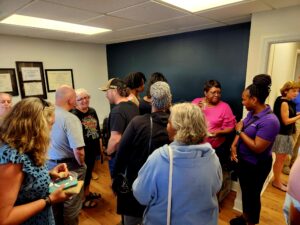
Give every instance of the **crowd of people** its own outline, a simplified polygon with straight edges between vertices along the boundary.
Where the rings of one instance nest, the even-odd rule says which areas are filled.
[[[284,208],[287,225],[299,224],[300,218],[299,178],[300,170],[300,162],[294,137],[297,133],[296,123],[300,118],[297,102],[300,86],[298,82],[290,81],[283,85],[280,96],[276,99],[273,109],[265,103],[271,89],[271,76],[264,74],[255,76],[252,83],[241,93],[242,103],[249,112],[243,120],[237,122],[229,104],[221,100],[221,84],[216,80],[208,80],[203,87],[203,97],[196,98],[191,102],[172,104],[172,91],[165,76],[158,72],[152,74],[147,82],[146,76],[141,72],[135,72],[127,75],[124,79],[112,78],[101,88],[112,107],[107,120],[107,146],[103,147],[100,123],[95,109],[90,106],[90,93],[82,88],[74,90],[71,86],[63,85],[56,90],[54,104],[42,99],[34,97],[23,99],[12,107],[12,95],[0,92],[0,193],[7,193],[0,195],[0,224],[41,224],[78,225],[80,209],[96,207],[102,194],[89,191],[95,162],[103,150],[109,161],[109,169],[112,181],[112,189],[116,195],[117,203],[117,213],[122,216],[121,225],[161,225],[165,224],[206,225],[218,225],[219,209],[218,194],[222,187],[222,172],[231,162],[236,165],[236,173],[241,187],[243,214],[228,221],[232,225],[250,225],[259,224],[261,205],[261,190],[272,168],[272,151],[277,155],[273,166],[274,176],[273,187],[287,193]],[[71,194],[63,190],[63,185],[50,194],[49,189],[50,182],[68,177],[75,172],[77,180],[85,181],[79,193]],[[279,176],[284,169],[284,161],[287,155],[294,155],[289,163],[290,173],[289,181],[286,185]],[[142,99],[141,94],[146,84],[146,94]]]

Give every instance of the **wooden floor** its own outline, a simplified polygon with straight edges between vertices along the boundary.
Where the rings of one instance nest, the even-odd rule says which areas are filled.
[[[107,161],[102,164],[97,159],[96,172],[99,176],[99,180],[92,180],[91,187],[91,191],[101,193],[102,199],[98,201],[98,205],[94,208],[88,209],[82,209],[80,216],[80,225],[116,225],[121,221],[120,216],[115,213],[116,201],[114,195],[111,190],[110,185],[111,184]],[[282,212],[282,208],[284,200],[285,193],[272,187],[270,183],[267,188],[262,197],[262,207],[261,214],[260,225],[285,225],[284,218]],[[231,192],[228,196],[223,202],[221,206],[221,211],[219,217],[219,225],[228,225],[230,219],[240,214],[240,213],[232,209],[235,197],[235,192]],[[284,180],[287,181],[288,177],[285,175],[283,175]]]

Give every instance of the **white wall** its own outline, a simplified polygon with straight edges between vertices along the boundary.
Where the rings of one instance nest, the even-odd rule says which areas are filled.
[[[286,43],[272,44],[271,47],[269,57],[269,64],[268,73],[273,77],[272,84],[272,90],[269,97],[269,102],[273,102],[276,100],[277,96],[281,95],[280,90],[284,83],[288,81],[294,80],[294,76],[297,57],[298,42],[293,42],[291,43]]]
[[[108,78],[107,69],[106,49],[105,45],[58,41],[11,36],[0,35],[0,68],[16,68],[15,61],[42,61],[44,69],[73,69],[73,75],[75,88],[84,88],[88,90],[92,96],[90,105],[96,109],[101,123],[103,118],[109,114],[109,105],[105,97],[104,93],[98,90],[99,87],[106,83]],[[48,92],[47,95],[49,101],[54,102],[54,92]],[[20,94],[12,99],[14,103],[22,99]]]
[[[250,84],[254,76],[260,73],[267,73],[269,52],[271,44],[276,43],[296,41],[300,41],[300,28],[299,24],[300,18],[300,7],[298,6],[296,7],[292,7],[275,10],[266,12],[256,13],[252,15],[251,25],[249,45],[248,58],[246,80],[246,86]],[[280,78],[272,76],[273,81]],[[274,103],[270,101],[271,106]]]
[[[296,7],[292,7],[276,10],[264,12],[256,13],[252,14],[250,35],[249,44],[248,57],[246,79],[246,86],[252,83],[252,80],[255,75],[268,72],[268,63],[270,48],[271,44],[296,41],[300,41],[300,28],[299,24],[300,18],[300,6]],[[237,210],[242,210],[241,195],[238,190],[237,196],[234,207]],[[272,170],[269,176],[266,181],[262,193],[263,193],[266,187],[266,185],[270,180],[272,176]],[[272,76],[273,84],[275,80],[280,79],[280,77]],[[273,106],[272,98],[269,98],[269,104]],[[272,92],[278,88],[272,86]],[[246,114],[246,111],[243,112]]]

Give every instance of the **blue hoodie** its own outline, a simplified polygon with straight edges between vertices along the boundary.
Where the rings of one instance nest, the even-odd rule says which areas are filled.
[[[222,184],[222,170],[217,156],[209,143],[194,145],[184,145],[174,141],[170,146],[173,152],[174,161],[173,170],[172,204],[171,219],[171,225],[218,225],[218,203],[216,195],[220,189]],[[164,145],[153,152],[139,172],[137,179],[133,182],[133,193],[135,197],[142,205],[148,206],[144,212],[143,225],[166,225],[168,194],[168,180],[169,166],[168,145]]]

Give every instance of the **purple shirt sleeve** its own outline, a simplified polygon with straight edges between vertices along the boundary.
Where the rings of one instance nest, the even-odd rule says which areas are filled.
[[[258,124],[256,136],[257,136],[265,140],[272,142],[275,140],[277,134],[278,134],[280,127],[280,125],[277,118],[276,118],[274,114],[270,114],[268,117],[263,120]]]

